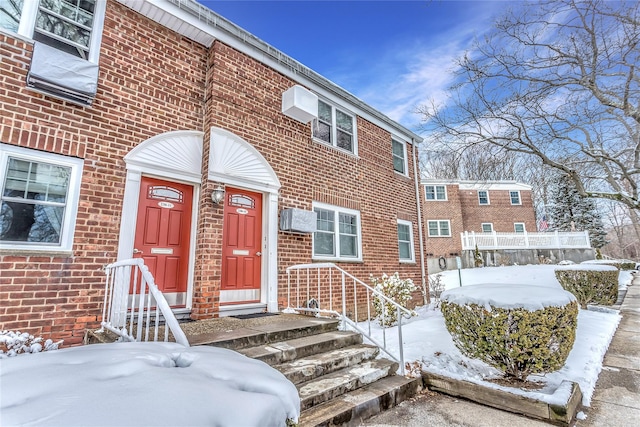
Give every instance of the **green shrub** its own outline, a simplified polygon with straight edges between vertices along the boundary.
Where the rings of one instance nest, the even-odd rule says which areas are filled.
[[[610,305],[614,304],[617,299],[618,293],[618,279],[619,271],[606,267],[602,270],[594,269],[580,269],[576,267],[564,269],[555,269],[556,278],[564,289],[572,293],[577,299],[581,308],[586,309],[588,304],[595,304]]]
[[[376,278],[371,275],[370,279],[374,288],[385,296],[403,307],[407,308],[407,304],[412,298],[411,294],[417,289],[411,278],[401,280],[397,271],[393,275],[389,276],[383,273],[381,278]],[[377,316],[376,316],[381,326],[385,327],[392,326],[397,322],[397,309],[390,303],[381,298],[374,295],[373,303]]]
[[[447,328],[456,346],[464,355],[481,360],[503,371],[507,375],[524,381],[530,373],[544,374],[560,369],[564,364],[573,345],[577,325],[578,305],[573,301],[564,306],[551,306],[535,311],[530,311],[524,308],[504,308],[491,306],[489,311],[486,307],[475,304],[460,305],[447,301],[442,301],[441,308]]]

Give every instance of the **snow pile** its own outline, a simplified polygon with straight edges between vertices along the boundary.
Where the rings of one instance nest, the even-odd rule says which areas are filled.
[[[279,372],[262,362],[252,359],[230,350],[204,346],[186,348],[176,343],[112,343],[70,348],[23,357],[0,360],[0,382],[5,392],[0,403],[3,425],[62,426],[110,425],[125,426],[179,425],[200,426],[284,426],[287,419],[298,420],[300,403],[296,387]]]
[[[54,343],[50,338],[43,342],[43,337],[35,337],[27,333],[16,332],[12,331],[2,330],[0,333],[0,359],[6,357],[12,357],[21,354],[37,353],[44,351],[57,350],[60,344],[62,344],[63,340]]]
[[[441,300],[449,302],[460,306],[474,304],[485,307],[486,311],[491,311],[491,307],[499,307],[505,309],[513,309],[520,308],[530,311],[535,311],[550,307],[562,307],[576,300],[575,296],[563,289],[534,286],[522,284],[511,284],[496,283],[492,284],[482,284],[451,289],[442,293]]]

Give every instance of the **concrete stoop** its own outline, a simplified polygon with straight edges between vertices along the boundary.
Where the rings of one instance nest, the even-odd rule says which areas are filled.
[[[323,319],[304,316],[281,318],[287,321],[279,321],[278,316],[273,316],[269,322],[253,324],[240,324],[226,330],[194,335],[186,334],[192,344],[219,346],[235,350],[250,357],[262,360],[281,372],[298,387],[301,400],[301,416],[299,422],[300,427],[321,426],[358,425],[361,421],[396,405],[418,393],[424,385],[421,378],[407,378],[395,375],[398,368],[397,362],[377,357],[380,351],[377,347],[365,344],[361,335],[354,332],[342,332],[337,330],[339,321],[332,319]]]

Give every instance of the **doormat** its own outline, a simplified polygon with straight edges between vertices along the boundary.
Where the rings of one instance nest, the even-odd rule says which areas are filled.
[[[263,317],[272,316],[278,315],[278,313],[255,313],[251,314],[245,314],[243,315],[229,316],[238,319],[250,319]]]

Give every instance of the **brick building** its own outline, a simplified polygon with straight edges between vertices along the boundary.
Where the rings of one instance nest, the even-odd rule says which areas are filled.
[[[493,232],[506,233],[536,232],[535,210],[533,204],[531,186],[513,181],[447,181],[430,179],[421,181],[425,199],[423,213],[425,229],[425,250],[430,272],[436,272],[442,269],[455,268],[455,256],[462,256],[461,232],[487,233]]]
[[[284,303],[288,265],[330,260],[365,282],[371,274],[398,272],[420,284],[425,270],[420,249],[420,194],[417,183],[416,146],[421,138],[308,68],[192,0],[69,0],[65,2],[39,1],[17,2],[17,10],[0,11],[0,179],[2,208],[0,222],[0,329],[19,330],[64,340],[66,346],[81,343],[86,328],[96,327],[100,320],[104,287],[104,266],[117,260],[142,256],[177,315],[199,319],[231,314],[278,310]],[[283,211],[313,217],[314,232],[279,225]]]

